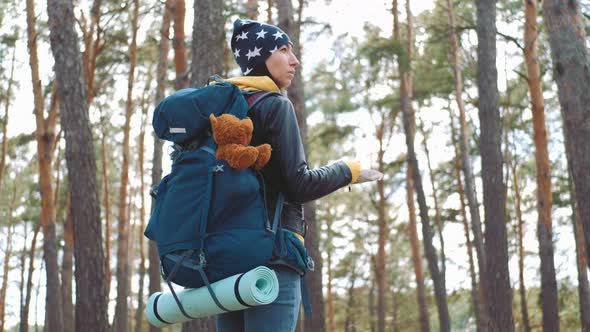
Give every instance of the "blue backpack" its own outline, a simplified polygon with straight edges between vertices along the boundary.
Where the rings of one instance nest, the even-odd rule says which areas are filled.
[[[264,181],[259,173],[250,168],[241,170],[232,169],[226,162],[215,158],[216,145],[211,134],[209,115],[231,114],[241,119],[245,117],[249,109],[266,97],[278,93],[272,92],[263,94],[249,105],[238,87],[228,82],[220,81],[201,88],[183,89],[162,100],[155,110],[152,124],[158,137],[175,143],[171,155],[172,169],[151,192],[155,199],[154,209],[144,233],[146,237],[157,243],[163,274],[183,314],[188,317],[172,288],[170,282],[189,288],[207,286],[216,304],[225,311],[210,287],[211,283],[268,263],[276,252],[276,243],[284,241],[280,225],[280,217],[283,204],[283,195],[279,195],[274,220],[269,220],[265,199]]]

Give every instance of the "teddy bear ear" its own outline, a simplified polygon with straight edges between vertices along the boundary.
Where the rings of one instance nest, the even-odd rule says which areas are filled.
[[[217,121],[218,121],[216,117],[215,118],[214,114],[210,114],[210,118],[209,116],[211,123],[212,126],[216,125]]]

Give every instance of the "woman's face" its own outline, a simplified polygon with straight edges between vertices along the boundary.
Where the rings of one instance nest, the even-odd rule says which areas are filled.
[[[265,63],[269,72],[274,80],[280,88],[286,88],[290,85],[295,73],[295,68],[300,64],[296,56],[292,51],[292,47],[290,44],[286,44],[277,49],[266,61]]]

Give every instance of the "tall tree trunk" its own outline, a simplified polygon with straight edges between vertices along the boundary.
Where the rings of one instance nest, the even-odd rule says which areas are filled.
[[[247,17],[252,20],[258,20],[258,14],[259,16],[258,7],[258,0],[247,0]]]
[[[273,24],[272,15],[272,9],[274,5],[273,6],[274,1],[272,0],[267,0],[267,23],[269,24]]]
[[[355,298],[354,294],[356,277],[356,266],[353,264],[351,264],[350,279],[350,285],[348,289],[347,296],[347,303],[345,313],[344,332],[352,332],[354,329],[354,320],[355,312],[354,308],[355,302]]]
[[[574,232],[576,248],[577,267],[578,275],[578,285],[579,305],[581,328],[582,332],[590,332],[590,292],[586,267],[587,267],[583,229],[580,215],[577,209],[577,198],[573,186],[571,172],[568,172],[568,182],[570,195],[570,199],[572,207],[572,221]]]
[[[382,332],[385,330],[385,321],[387,286],[386,261],[385,247],[386,241],[389,237],[389,227],[387,221],[387,199],[385,193],[384,181],[377,181],[378,200],[377,204],[378,208],[378,236],[377,251],[375,271],[375,276],[377,283],[377,331]],[[385,156],[384,140],[385,122],[392,119],[386,119],[384,115],[376,129],[376,136],[379,147],[377,154],[378,171],[384,173],[385,169],[384,154]]]
[[[518,238],[519,273],[519,287],[522,318],[525,332],[530,332],[531,330],[528,313],[526,295],[526,290],[524,282],[524,264],[523,227],[524,221],[522,217],[521,200],[521,194],[516,166],[516,162],[512,160],[508,152],[507,164],[508,163],[512,173],[512,181],[514,193],[516,216],[517,216],[518,232],[517,230]],[[507,147],[508,143],[506,143]]]
[[[567,1],[545,0],[543,4],[543,13],[548,33],[553,62],[554,78],[557,82],[559,101],[561,105],[561,112],[564,123],[566,142],[566,152],[571,169],[576,196],[583,198],[578,201],[578,209],[582,222],[586,245],[586,254],[590,259],[590,200],[584,199],[590,196],[590,145],[586,142],[590,141],[590,124],[587,120],[590,115],[590,72],[588,68],[589,59],[587,45],[587,36],[579,2],[575,0]]]
[[[416,292],[419,309],[419,316],[420,328],[422,332],[430,331],[428,305],[424,283],[424,279],[422,261],[422,257],[420,251],[417,227],[417,223],[415,209],[413,183],[411,166],[408,162],[406,173],[406,195],[409,217],[409,227],[408,227],[411,246],[411,252],[416,284]]]
[[[8,213],[7,232],[8,232],[6,240],[6,247],[4,253],[4,259],[2,279],[2,283],[0,287],[0,332],[4,332],[5,325],[5,321],[6,297],[8,285],[8,274],[10,270],[10,258],[12,254],[12,236],[14,232],[13,219],[13,213],[15,209],[16,205],[16,196],[17,190],[16,179],[13,184],[12,193],[12,197],[11,202],[9,206]]]
[[[174,8],[174,36],[173,40],[174,60],[176,72],[176,76],[174,84],[174,89],[179,90],[188,87],[188,68],[186,54],[186,46],[184,26],[186,8],[184,0],[176,0]]]
[[[111,216],[110,201],[109,186],[108,167],[107,146],[106,142],[107,138],[107,134],[105,126],[106,118],[101,118],[101,158],[102,174],[103,198],[105,221],[105,273],[106,295],[110,294],[110,289],[112,276],[110,264],[111,250],[110,240],[111,236],[111,221],[110,214]]]
[[[369,322],[370,330],[371,332],[375,332],[376,328],[375,323],[375,297],[374,295],[375,291],[375,287],[372,283],[369,291],[368,308],[369,319],[370,323]]]
[[[36,246],[36,242],[39,231],[41,227],[41,223],[37,223],[34,228],[32,241],[31,243],[31,247],[28,253],[29,263],[27,280],[26,285],[26,293],[25,298],[21,307],[20,314],[19,332],[28,332],[28,324],[30,304],[32,288],[32,280],[34,268]]]
[[[496,0],[489,1],[477,0],[477,24],[478,46],[477,80],[479,95],[479,114],[481,127],[480,146],[484,195],[484,205],[486,230],[485,234],[486,266],[487,277],[485,283],[489,316],[488,325],[491,331],[501,331],[505,332],[514,331],[514,322],[512,312],[512,292],[510,286],[508,263],[506,219],[506,206],[505,187],[502,171],[501,128],[499,119],[496,59],[496,27],[495,23],[496,15]]]
[[[53,187],[53,175],[52,171],[53,149],[56,138],[57,107],[55,85],[53,89],[52,96],[47,118],[45,116],[45,104],[39,71],[37,48],[37,42],[36,19],[34,9],[34,0],[27,0],[26,4],[27,10],[27,28],[28,36],[29,60],[34,98],[34,110],[36,121],[37,158],[38,160],[41,201],[41,211],[40,222],[43,228],[44,238],[43,247],[46,266],[47,287],[46,294],[46,306],[47,328],[51,331],[63,331],[63,314],[62,309],[57,251],[57,241],[55,233],[55,224],[56,214]]]
[[[216,0],[194,0],[194,20],[192,36],[192,60],[190,85],[194,87],[206,85],[209,76],[222,73],[224,62],[223,46],[224,48],[224,28],[223,7],[224,1]]]
[[[64,332],[75,332],[75,323],[74,306],[72,300],[73,261],[74,239],[74,235],[73,222],[70,211],[71,205],[70,195],[68,194],[66,205],[66,216],[64,222],[64,244],[62,258],[62,271],[61,275],[62,285],[61,293],[63,306],[64,324]]]
[[[540,68],[538,61],[536,42],[538,36],[537,31],[537,0],[524,0],[525,8],[524,54],[527,66],[529,90],[533,121],[535,151],[537,190],[537,210],[538,214],[537,233],[539,244],[539,252],[541,263],[541,296],[543,315],[543,327],[545,331],[559,331],[558,296],[554,262],[554,254],[552,232],[552,198],[550,164],[548,153],[548,143],[545,119],[543,95]]]
[[[156,81],[157,83],[155,101],[156,106],[165,96],[166,76],[168,63],[169,43],[169,36],[170,24],[172,15],[171,8],[175,0],[167,0],[163,7],[162,20],[162,25],[160,29],[159,57],[156,72]],[[149,295],[160,291],[160,266],[159,257],[155,241],[149,240],[148,247],[149,269],[148,268],[149,282]],[[153,148],[152,167],[151,182],[152,186],[160,182],[162,175],[162,149],[163,141],[153,134]],[[150,325],[149,332],[158,332],[162,329]],[[154,200],[152,197],[151,201],[150,214],[154,211]]]
[[[117,295],[114,320],[113,325],[114,331],[119,332],[127,331],[129,326],[128,315],[129,278],[130,274],[129,257],[129,221],[127,217],[127,196],[129,177],[130,141],[130,123],[134,108],[133,101],[133,91],[135,75],[135,69],[137,61],[137,38],[139,7],[139,0],[133,0],[132,27],[132,35],[129,48],[130,64],[128,76],[128,85],[125,116],[125,122],[123,130],[124,135],[123,142],[123,159],[121,169],[121,181],[119,195],[118,226],[117,273]]]
[[[465,107],[463,99],[463,82],[460,65],[459,52],[453,3],[451,0],[446,0],[449,25],[449,39],[451,48],[450,53],[452,71],[454,82],[454,88],[455,98],[460,115],[460,121],[459,140],[461,165],[465,182],[465,193],[468,203],[470,213],[472,229],[478,262],[479,274],[479,315],[479,321],[478,326],[481,331],[487,331],[488,314],[486,304],[486,258],[484,247],[480,216],[475,183],[469,150],[468,131],[465,112]]]
[[[413,84],[412,72],[409,65],[407,70],[399,59],[398,64],[401,77],[400,90],[400,106],[403,116],[403,122],[408,152],[408,162],[411,166],[411,174],[414,188],[416,191],[422,225],[423,243],[429,269],[433,282],[439,317],[440,327],[441,331],[450,331],[450,320],[447,303],[444,277],[439,273],[437,254],[432,242],[432,233],[420,171],[414,148],[415,125],[415,114],[411,104]],[[408,56],[411,60],[413,47],[412,17],[409,2],[406,2],[406,14],[408,22],[407,37],[407,41],[408,45],[406,49]],[[399,40],[399,28],[397,28],[397,35],[394,36]],[[413,199],[413,197],[408,197],[408,199]]]
[[[328,209],[326,219],[326,232],[325,251],[327,258],[327,275],[328,279],[327,284],[327,309],[328,313],[327,326],[327,332],[335,332],[335,314],[333,290],[333,272],[332,267],[333,247],[332,243],[333,239],[333,231],[332,227],[333,223],[333,215],[332,217],[329,207]]]
[[[139,332],[143,331],[144,311],[144,291],[146,267],[145,246],[145,242],[143,234],[145,227],[146,216],[145,187],[144,157],[145,151],[145,132],[148,119],[149,95],[152,89],[152,76],[153,66],[150,65],[147,76],[147,83],[141,101],[142,109],[142,113],[140,129],[140,133],[138,139],[139,150],[138,155],[137,170],[139,174],[140,182],[140,186],[139,190],[140,196],[140,226],[137,233],[138,237],[140,257],[139,272],[139,279],[137,299],[138,304],[136,312],[135,325],[135,331]]]
[[[66,145],[66,155],[71,202],[71,215],[74,225],[74,248],[76,267],[75,271],[76,283],[76,306],[75,310],[76,324],[75,331],[106,331],[108,326],[104,263],[104,252],[102,246],[100,215],[96,176],[96,164],[89,118],[85,81],[74,23],[73,6],[70,0],[47,0],[47,9],[49,21],[51,49],[55,60],[55,71],[61,107],[60,112],[61,122],[65,133]]]
[[[8,134],[9,111],[12,91],[12,87],[14,80],[15,55],[16,47],[17,46],[13,47],[11,63],[10,76],[8,81],[8,85],[6,89],[6,93],[4,105],[4,117],[2,121],[2,143],[0,159],[0,189],[1,191],[4,176],[5,172],[6,163],[6,159],[8,144]]]
[[[315,260],[315,267],[314,271],[309,271],[306,275],[309,298],[314,313],[309,317],[305,317],[304,324],[304,331],[316,331],[321,332],[325,331],[325,313],[322,283],[322,276],[323,264],[321,254],[319,248],[319,229],[316,220],[316,206],[314,201],[304,204],[305,218],[309,226],[305,241],[305,245],[310,255]],[[304,84],[301,76],[302,68],[302,45],[300,41],[301,26],[300,25],[303,3],[299,1],[299,16],[296,21],[292,2],[289,0],[280,0],[276,2],[278,15],[278,26],[290,36],[294,46],[295,54],[300,61],[299,67],[288,90],[288,96],[293,104],[295,111],[302,141],[307,155],[307,115],[304,98]]]
[[[423,147],[426,155],[427,161],[427,165],[429,173],[429,177],[432,189],[432,196],[434,204],[435,214],[435,223],[437,228],[439,241],[440,245],[441,259],[441,269],[440,271],[442,278],[446,280],[446,256],[444,248],[445,248],[443,234],[443,227],[440,208],[437,195],[437,189],[435,183],[435,176],[432,168],[429,148],[428,147],[426,136],[426,132],[424,128],[423,122],[421,122],[419,128],[423,137]]]
[[[406,203],[408,206],[408,229],[410,240],[412,255],[412,264],[414,268],[414,274],[416,278],[416,294],[418,301],[420,327],[420,331],[425,332],[430,331],[430,326],[428,310],[428,302],[426,296],[426,291],[424,285],[424,274],[422,264],[422,256],[420,252],[420,241],[418,238],[418,227],[416,217],[416,208],[414,200],[414,181],[412,178],[412,164],[408,162],[406,165]],[[394,22],[394,30],[398,29],[399,25],[397,19],[397,0],[394,0],[393,4]],[[396,34],[395,30],[394,35],[399,35],[399,30]]]
[[[27,246],[29,230],[28,229],[28,223],[23,221],[23,233],[24,233],[22,249],[20,253],[20,265],[21,271],[20,269],[19,300],[19,314],[21,314],[25,299],[25,272],[26,268]]]
[[[457,191],[459,196],[461,211],[461,215],[466,241],[466,245],[469,263],[469,268],[471,280],[471,293],[474,313],[476,320],[476,331],[481,332],[486,330],[481,318],[486,314],[482,311],[482,306],[480,300],[480,293],[478,290],[477,276],[475,270],[475,265],[473,255],[473,244],[470,238],[469,224],[467,217],[467,207],[465,203],[465,193],[461,176],[461,154],[459,146],[458,148],[457,136],[454,122],[452,109],[449,108],[452,142],[455,150],[454,167],[454,172],[457,183]]]

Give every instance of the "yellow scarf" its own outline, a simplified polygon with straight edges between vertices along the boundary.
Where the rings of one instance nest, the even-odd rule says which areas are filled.
[[[241,76],[227,79],[227,81],[239,87],[240,89],[250,91],[256,91],[260,90],[272,92],[280,92],[280,90],[273,80],[267,76]]]

